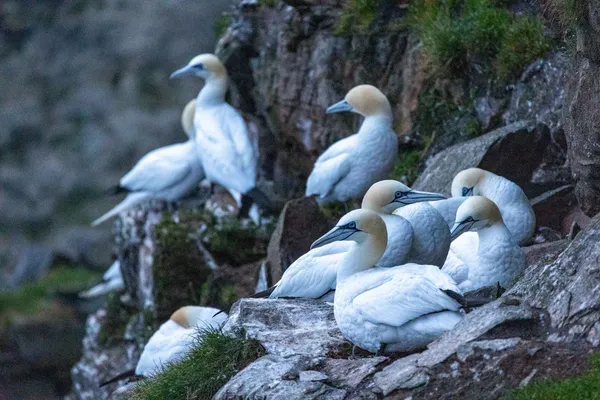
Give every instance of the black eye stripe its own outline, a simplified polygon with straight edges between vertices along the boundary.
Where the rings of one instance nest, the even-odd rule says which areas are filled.
[[[204,68],[204,65],[202,64],[196,64],[198,65],[194,65],[194,68],[201,70],[205,69]]]

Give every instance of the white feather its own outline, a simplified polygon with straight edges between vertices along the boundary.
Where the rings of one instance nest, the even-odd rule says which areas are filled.
[[[100,296],[108,293],[121,291],[125,289],[124,281],[123,280],[120,269],[120,263],[117,259],[108,269],[103,276],[102,282],[89,289],[84,291],[78,295],[82,298],[90,298]]]

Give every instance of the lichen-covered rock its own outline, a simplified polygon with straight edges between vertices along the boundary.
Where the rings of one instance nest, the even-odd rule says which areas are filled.
[[[520,121],[488,133],[480,137],[453,146],[437,154],[427,162],[428,166],[413,185],[415,189],[449,194],[454,176],[462,170],[473,167],[480,167],[510,179],[526,190],[534,170],[538,167],[549,139],[549,133],[547,128],[540,125],[536,126],[526,121]],[[519,164],[519,168],[513,167]]]

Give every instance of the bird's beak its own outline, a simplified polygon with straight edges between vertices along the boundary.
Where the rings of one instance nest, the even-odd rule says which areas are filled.
[[[331,230],[327,233],[315,241],[311,246],[311,250],[334,242],[346,240],[359,230],[355,228],[340,227],[336,226]]]
[[[347,112],[352,111],[352,106],[345,100],[343,100],[327,108],[326,113],[329,114],[337,113],[342,112]]]
[[[456,222],[451,230],[451,241],[453,241],[457,238],[462,234],[466,232],[471,228],[475,221],[471,222],[466,222],[462,221],[464,222]]]
[[[396,196],[392,202],[393,203],[399,203],[403,205],[408,205],[417,203],[422,202],[443,200],[447,197],[438,193],[427,192],[411,190],[403,193],[400,196]]]
[[[186,76],[191,75],[193,71],[193,68],[190,66],[186,66],[174,72],[170,75],[170,79],[179,78]]]

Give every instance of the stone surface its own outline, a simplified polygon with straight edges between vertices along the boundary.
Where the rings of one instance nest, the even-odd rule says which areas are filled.
[[[232,307],[229,314],[230,318],[222,330],[234,333],[243,328],[247,337],[259,340],[269,353],[284,357],[295,355],[302,355],[314,357],[321,357],[347,351],[349,344],[342,336],[333,318],[333,307],[325,302],[314,300],[296,299],[292,300],[272,299],[242,299]]]
[[[285,206],[281,213],[275,230],[271,237],[268,248],[268,254],[267,258],[269,273],[269,279],[272,284],[278,282],[285,270],[298,258],[309,250],[312,243],[330,229],[330,224],[320,210],[316,202],[313,198],[303,198],[289,201]]]
[[[429,160],[425,170],[413,185],[413,189],[430,191],[449,194],[453,178],[459,172],[470,167],[479,167],[490,171],[512,180],[523,187],[527,186],[534,170],[538,166],[549,138],[548,129],[541,126],[535,127],[530,122],[520,121],[488,133],[482,136],[451,147],[439,153]],[[520,165],[518,169],[512,168],[516,164]]]

